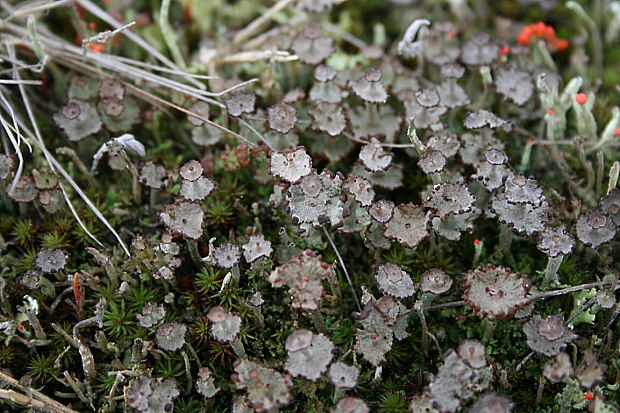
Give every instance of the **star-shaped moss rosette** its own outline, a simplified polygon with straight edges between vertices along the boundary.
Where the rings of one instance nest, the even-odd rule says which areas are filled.
[[[321,260],[321,256],[310,250],[306,250],[301,254],[293,257],[286,263],[277,267],[268,277],[267,280],[274,288],[280,288],[285,285],[289,288],[288,292],[292,297],[292,302],[291,304],[293,308],[300,308],[307,311],[315,311],[319,309],[323,291],[322,280],[334,277],[334,270],[330,265]]]
[[[523,327],[523,331],[527,338],[527,345],[535,352],[547,356],[555,356],[569,343],[577,338],[577,335],[573,333],[571,329],[566,326],[562,316],[557,315],[553,315],[543,319],[538,315],[534,315]]]
[[[308,330],[304,329],[300,329],[295,331],[287,338],[285,347],[288,353],[287,359],[284,368],[294,377],[302,377],[314,381],[318,380],[326,370],[333,357],[334,344],[327,337],[322,334],[315,334]]]
[[[496,319],[512,318],[516,310],[525,306],[529,301],[527,295],[531,287],[531,283],[526,275],[512,272],[509,268],[489,265],[471,270],[465,275],[463,299],[469,304],[473,312],[481,318]]]
[[[272,369],[263,366],[257,362],[245,358],[236,360],[234,366],[235,373],[232,376],[232,380],[235,382],[237,389],[246,390],[248,399],[252,407],[258,412],[264,412],[273,411],[290,403],[292,401],[290,390],[293,386],[290,376],[282,374]]]

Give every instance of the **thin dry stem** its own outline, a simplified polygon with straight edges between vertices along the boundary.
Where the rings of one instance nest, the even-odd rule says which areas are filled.
[[[352,282],[347,269],[341,256],[333,240],[327,230],[323,227],[324,232],[332,248],[335,252],[339,261],[339,263],[351,288],[352,294],[356,303],[359,312],[363,311],[362,310],[358,299]]]
[[[233,40],[233,44],[237,46],[244,42],[256,33],[275,15],[290,5],[294,0],[280,0],[276,4],[266,11],[260,16],[249,24],[236,35]]]
[[[30,394],[30,396],[11,390],[4,389],[0,389],[0,398],[13,401],[21,405],[26,406],[39,407],[45,411],[63,413],[79,413],[76,411],[67,407],[33,388],[21,386],[17,380],[1,371],[0,372],[0,382],[4,382],[13,387],[25,393]]]
[[[124,33],[125,37],[135,43],[143,49],[149,54],[153,56],[171,69],[178,71],[183,71],[177,65],[161,53],[135,33],[130,31]],[[124,25],[118,21],[105,11],[89,0],[76,0],[76,3],[83,7],[87,11],[116,29],[120,28]],[[192,84],[200,89],[204,89],[205,85],[190,77],[184,77]]]

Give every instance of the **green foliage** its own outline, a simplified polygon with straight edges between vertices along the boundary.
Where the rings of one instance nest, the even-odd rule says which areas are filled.
[[[54,361],[55,357],[51,355],[49,357],[42,354],[34,354],[30,360],[30,363],[27,369],[28,374],[32,377],[33,381],[39,385],[44,385],[52,380],[60,373],[60,369],[54,366]]]
[[[137,330],[136,316],[134,311],[126,307],[125,300],[120,298],[120,304],[116,301],[110,301],[104,313],[103,320],[104,331],[112,337],[116,339],[127,339],[136,334]]]
[[[41,246],[45,248],[60,248],[58,249],[69,248],[70,244],[67,238],[67,234],[63,233],[59,233],[58,231],[54,231],[44,235],[41,241]]]
[[[24,245],[33,242],[34,238],[35,238],[37,229],[30,219],[20,220],[16,222],[12,231],[12,235],[16,243],[20,245]]]
[[[404,391],[400,390],[399,391],[389,392],[384,394],[380,399],[378,407],[378,412],[391,413],[403,413],[407,412],[408,402]]]

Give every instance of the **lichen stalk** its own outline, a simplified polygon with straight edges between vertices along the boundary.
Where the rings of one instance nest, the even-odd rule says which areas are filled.
[[[240,338],[237,338],[231,345],[237,357],[242,358],[246,356],[246,351],[244,346]]]
[[[203,265],[198,248],[197,241],[190,239],[186,239],[186,241],[190,255],[196,267],[201,268],[203,267]]]
[[[320,310],[315,310],[317,311],[310,311],[309,313],[315,327],[319,333],[327,334],[327,328],[325,322],[321,313],[320,314]]]
[[[557,274],[559,268],[563,260],[564,256],[563,255],[559,255],[555,257],[549,257],[547,263],[544,273],[543,285],[554,286],[558,286],[560,283]]]

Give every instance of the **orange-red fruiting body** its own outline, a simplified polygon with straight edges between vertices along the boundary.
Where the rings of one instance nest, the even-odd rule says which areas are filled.
[[[541,21],[523,27],[516,39],[517,43],[524,45],[529,45],[531,42],[533,37],[543,38],[548,44],[554,47],[556,51],[561,51],[567,49],[569,45],[568,41],[564,39],[557,39],[555,30],[552,26],[548,25]]]
[[[575,95],[575,100],[578,104],[582,105],[586,103],[588,100],[588,98],[586,94],[584,93],[579,93]]]

